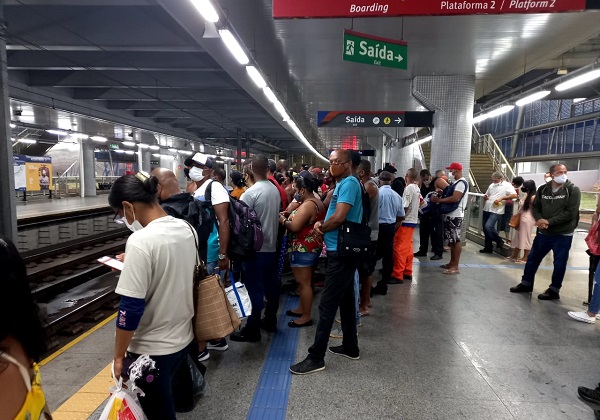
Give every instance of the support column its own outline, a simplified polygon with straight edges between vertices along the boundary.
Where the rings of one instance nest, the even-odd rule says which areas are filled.
[[[148,173],[152,172],[151,171],[151,154],[150,149],[146,148],[144,149],[140,149],[138,153],[138,167],[142,170]]]
[[[394,165],[397,170],[396,176],[403,176],[409,168],[413,167],[413,144],[405,147],[400,147],[400,143],[397,143],[392,147],[389,159],[390,163],[394,164]]]
[[[0,234],[11,240],[16,244],[17,240],[17,220],[15,194],[15,186],[13,164],[13,153],[11,137],[12,132],[10,126],[10,111],[8,89],[7,56],[6,49],[6,26],[4,22],[4,7],[1,1],[0,6],[0,198]]]
[[[237,156],[236,163],[238,171],[242,172],[242,139],[240,129],[237,129]]]
[[[81,190],[81,197],[87,197],[96,196],[97,193],[96,188],[95,160],[94,151],[94,145],[88,141],[81,139],[80,142],[80,168]]]
[[[434,172],[439,169],[444,168],[454,161],[461,163],[463,167],[463,174],[467,179],[469,175],[474,96],[475,86],[475,77],[466,75],[456,75],[454,76],[418,76],[413,79],[412,90],[413,96],[429,110],[435,111],[434,120],[434,127],[432,134],[430,171]]]

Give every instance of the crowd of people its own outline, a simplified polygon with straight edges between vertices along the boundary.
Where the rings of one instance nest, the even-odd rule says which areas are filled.
[[[194,313],[192,282],[197,257],[206,262],[208,273],[219,273],[225,282],[231,277],[245,283],[253,308],[243,327],[229,336],[231,342],[260,342],[263,332],[276,332],[281,290],[282,263],[287,260],[297,284],[298,307],[287,311],[289,329],[316,326],[314,340],[305,358],[290,367],[291,374],[302,375],[324,370],[326,352],[356,360],[360,358],[357,329],[363,316],[369,316],[372,296],[388,294],[388,286],[413,280],[413,257],[427,257],[431,249],[431,260],[442,260],[447,245],[451,261],[441,266],[445,275],[459,275],[462,231],[469,186],[457,161],[432,175],[428,170],[407,169],[403,177],[396,176],[397,169],[390,165],[374,174],[370,163],[354,151],[338,149],[330,154],[328,170],[306,166],[291,171],[284,159],[277,162],[259,154],[244,162],[240,171],[232,171],[228,181],[211,157],[198,153],[185,161],[186,191],[181,190],[176,173],[164,168],[155,168],[150,175],[142,172],[123,176],[114,182],[107,201],[115,212],[114,221],[125,225],[133,232],[127,242],[125,253],[117,257],[124,262],[116,290],[121,297],[115,338],[114,373],[117,378],[125,374],[124,365],[141,355],[149,354],[161,374],[144,388],[139,400],[148,419],[175,419],[176,405],[174,394],[178,373],[190,355],[199,363],[210,358],[210,352],[228,350],[227,336],[200,343],[194,339],[192,324]],[[486,241],[481,253],[488,253],[510,241],[512,248],[511,261],[526,264],[521,283],[509,290],[514,293],[532,292],[536,270],[551,249],[555,259],[551,286],[537,297],[543,300],[558,299],[579,214],[580,190],[568,180],[565,165],[552,165],[548,181],[538,188],[533,181],[515,177],[510,184],[496,171],[484,196],[483,227]],[[13,394],[23,391],[38,419],[47,411],[43,398],[39,398],[39,374],[35,363],[42,351],[41,328],[37,315],[18,317],[21,324],[2,330],[0,364],[8,362],[9,370],[0,374],[24,377],[24,390],[20,386],[0,393],[0,399],[16,413],[23,409]],[[247,258],[237,259],[231,252],[230,200],[240,200],[257,214],[263,233],[262,247]],[[25,267],[10,241],[0,238],[0,261],[11,270],[14,301],[21,308],[2,310],[36,314],[35,305],[26,289]],[[358,255],[348,251],[339,230],[354,231],[354,225],[368,229],[368,246]],[[600,308],[600,288],[595,286],[588,312],[568,312],[572,318],[593,324]],[[323,262],[326,268],[316,321],[312,307],[316,267]],[[600,391],[582,387],[578,391],[587,400],[600,403]],[[416,226],[420,226],[420,247],[415,253],[412,240]],[[341,326],[339,333],[332,331],[338,309]],[[519,223],[512,231],[507,227],[514,215],[518,215]],[[379,281],[375,283],[376,261],[382,260]],[[20,336],[24,324],[37,334]],[[331,337],[342,338],[341,344],[327,347]],[[508,230],[512,234],[503,239],[498,232]],[[532,242],[532,228],[538,229]],[[599,272],[594,283],[600,284]],[[598,222],[599,205],[594,222]]]

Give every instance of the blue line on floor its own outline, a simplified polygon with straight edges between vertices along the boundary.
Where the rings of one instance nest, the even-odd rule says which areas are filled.
[[[523,270],[524,264],[519,265],[513,264],[504,264],[500,263],[498,264],[459,264],[459,268],[481,268],[504,269],[514,269]],[[413,262],[414,265],[439,267],[441,265],[439,261],[433,262],[421,262],[415,259]],[[575,266],[565,268],[569,271],[589,271],[589,267],[580,267]],[[538,270],[552,270],[555,268],[552,266],[540,266]]]
[[[299,301],[298,297],[287,296],[278,321],[277,331],[274,335],[258,383],[246,420],[284,420],[286,415],[291,379],[289,367],[294,363],[299,335],[299,328],[290,328],[287,324],[291,318],[285,316],[285,312],[296,308]]]

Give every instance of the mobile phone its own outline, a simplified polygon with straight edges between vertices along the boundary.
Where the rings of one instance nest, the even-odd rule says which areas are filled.
[[[98,259],[97,261],[102,264],[106,265],[112,268],[117,270],[122,271],[124,264],[124,263],[113,258],[106,256],[103,257]]]

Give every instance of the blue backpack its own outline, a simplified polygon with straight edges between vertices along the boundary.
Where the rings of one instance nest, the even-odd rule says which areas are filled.
[[[462,196],[460,200],[454,203],[439,203],[439,213],[443,215],[444,214],[448,214],[452,212],[458,208],[462,200]],[[465,180],[461,179],[461,180],[457,181],[445,188],[442,194],[441,198],[445,198],[450,197],[453,195],[457,185],[461,182],[465,182],[465,194],[468,190],[468,185]]]

